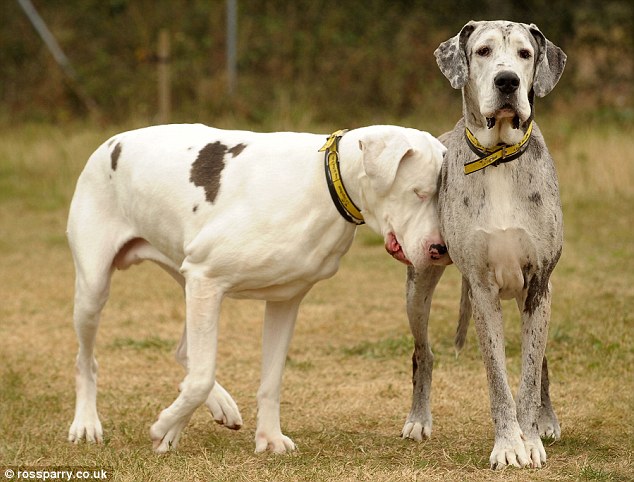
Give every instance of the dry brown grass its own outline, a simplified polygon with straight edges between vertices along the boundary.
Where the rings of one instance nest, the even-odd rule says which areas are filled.
[[[111,133],[85,128],[24,127],[4,129],[0,134],[0,336],[3,340],[0,388],[0,465],[97,467],[110,469],[113,481],[220,480],[626,480],[633,478],[634,402],[634,275],[632,271],[634,236],[631,224],[633,162],[618,153],[632,152],[632,129],[617,130],[608,136],[596,130],[567,133],[553,125],[546,128],[558,163],[565,203],[566,241],[564,255],[554,275],[555,290],[549,348],[553,399],[562,425],[563,439],[548,448],[548,464],[541,470],[508,470],[496,474],[487,468],[493,438],[485,376],[472,330],[460,359],[455,360],[452,343],[459,292],[459,276],[454,268],[448,269],[434,300],[431,336],[436,356],[433,391],[434,434],[423,445],[399,439],[399,432],[409,410],[411,341],[404,309],[404,269],[387,256],[374,236],[363,228],[335,278],[318,284],[303,303],[285,374],[282,409],[282,426],[300,448],[294,456],[254,455],[255,395],[258,384],[262,303],[227,300],[223,307],[220,336],[218,377],[240,405],[245,424],[242,430],[233,433],[215,425],[203,408],[194,415],[177,452],[158,457],[151,450],[148,431],[158,412],[173,400],[183,373],[172,357],[182,328],[183,306],[179,287],[150,263],[115,275],[110,301],[105,310],[98,341],[100,412],[107,438],[102,446],[70,445],[64,440],[73,415],[75,339],[71,323],[73,267],[64,236],[66,208],[76,178],[88,154]],[[510,381],[517,383],[519,368],[519,327],[513,304],[505,304]],[[605,169],[606,138],[609,149],[615,149],[609,169]]]

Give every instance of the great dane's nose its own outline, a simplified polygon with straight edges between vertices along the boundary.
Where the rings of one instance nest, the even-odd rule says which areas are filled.
[[[504,71],[499,73],[495,76],[494,83],[497,89],[502,93],[507,94],[511,94],[516,91],[519,87],[520,83],[520,79],[514,72],[510,71]]]

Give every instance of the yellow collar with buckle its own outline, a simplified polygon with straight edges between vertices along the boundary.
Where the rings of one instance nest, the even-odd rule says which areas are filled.
[[[485,156],[473,161],[469,162],[464,165],[464,173],[467,175],[485,168],[490,165],[496,165],[514,160],[520,156],[525,151],[532,132],[533,122],[531,121],[524,136],[519,143],[510,146],[504,145],[499,145],[492,148],[487,148],[481,145],[468,128],[465,128],[465,135],[468,145],[476,154]]]
[[[349,222],[360,225],[365,222],[360,210],[351,199],[346,190],[342,180],[340,171],[338,147],[340,139],[348,130],[338,130],[329,136],[324,146],[318,152],[325,152],[325,171],[328,188],[332,199],[339,213]]]

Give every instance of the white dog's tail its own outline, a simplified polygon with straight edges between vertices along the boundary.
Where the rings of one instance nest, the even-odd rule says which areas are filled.
[[[467,280],[464,276],[462,279],[461,296],[459,314],[458,324],[455,337],[454,345],[456,353],[456,357],[458,357],[460,352],[464,346],[466,340],[467,332],[471,316],[472,316],[472,308],[470,300],[470,287]]]

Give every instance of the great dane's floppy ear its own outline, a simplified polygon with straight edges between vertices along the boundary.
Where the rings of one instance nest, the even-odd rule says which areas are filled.
[[[402,160],[407,156],[413,153],[412,147],[404,136],[398,134],[391,135],[387,138],[374,135],[368,135],[359,141],[359,146],[363,153],[363,165],[366,173],[379,194],[385,194],[393,184],[397,170]]]
[[[545,37],[536,25],[530,23],[529,30],[537,43],[538,47],[533,85],[534,92],[539,97],[543,97],[549,93],[557,83],[563,72],[565,65],[567,56],[564,52]]]
[[[456,89],[461,89],[466,85],[469,75],[469,67],[466,52],[466,42],[477,26],[476,22],[470,20],[461,30],[457,35],[442,43],[434,52],[438,65],[441,71],[450,82],[451,86]]]

